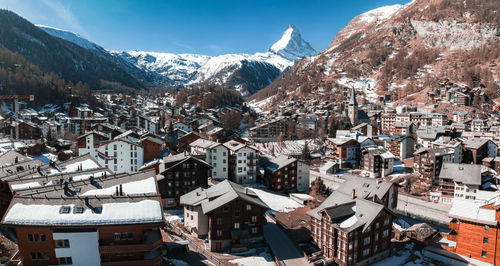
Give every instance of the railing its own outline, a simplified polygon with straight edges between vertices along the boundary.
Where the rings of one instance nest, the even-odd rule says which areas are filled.
[[[124,243],[103,245],[101,244],[99,245],[99,249],[100,253],[119,253],[136,252],[151,251],[156,249],[162,246],[163,242],[163,241],[160,235],[160,238],[155,241],[151,243],[144,243],[128,244]]]
[[[137,266],[150,266],[157,265],[163,261],[163,257],[161,253],[158,257],[151,259],[138,260],[122,261],[100,262],[102,266],[128,266],[132,265]]]
[[[206,251],[207,250],[203,247],[201,247],[193,241],[191,239],[187,238],[188,241],[190,246],[192,247],[196,250],[203,255],[213,263],[218,266],[226,266],[221,261],[210,253]]]

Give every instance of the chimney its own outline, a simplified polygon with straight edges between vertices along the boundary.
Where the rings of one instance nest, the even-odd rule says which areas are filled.
[[[60,186],[63,186],[64,179],[62,178],[60,178],[59,181]]]
[[[94,177],[92,176],[91,175],[89,179],[91,184],[95,183],[94,182]]]
[[[107,179],[107,172],[104,172],[104,178]]]
[[[352,189],[352,191],[351,198],[354,199],[355,199],[356,195],[355,194],[355,189]]]
[[[117,185],[116,188],[116,193],[115,193],[118,197],[119,195],[119,189]]]
[[[375,202],[376,202],[376,196],[374,194],[372,197],[372,201]]]
[[[123,196],[123,191],[122,184],[120,184],[119,188],[119,192],[120,196]]]
[[[69,184],[66,180],[66,182],[64,182],[64,193],[67,194],[68,194],[69,188]]]

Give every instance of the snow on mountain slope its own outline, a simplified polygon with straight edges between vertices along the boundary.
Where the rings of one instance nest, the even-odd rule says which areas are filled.
[[[357,18],[364,22],[369,23],[375,23],[373,22],[379,23],[389,18],[396,12],[405,6],[398,4],[394,4],[396,5],[385,6],[371,10],[358,16]]]
[[[245,95],[250,94],[268,85],[286,69],[292,66],[297,59],[317,53],[308,43],[303,40],[296,27],[290,24],[280,40],[274,44],[268,52],[251,54],[227,54],[216,56],[210,56],[195,54],[179,54],[137,51],[122,52],[110,51],[113,55],[121,58],[147,72],[159,74],[171,81],[168,85],[174,87],[189,86],[204,82],[208,82],[235,88]]]
[[[36,24],[34,25],[43,30],[47,33],[55,37],[57,37],[66,40],[75,44],[83,48],[91,50],[99,50],[103,48],[94,43],[84,38],[79,35],[69,31],[43,25]]]
[[[317,53],[317,52],[309,43],[302,39],[301,34],[295,26],[290,24],[287,29],[279,40],[271,46],[270,51],[279,55],[289,60],[294,61],[298,60],[305,56],[311,56]]]

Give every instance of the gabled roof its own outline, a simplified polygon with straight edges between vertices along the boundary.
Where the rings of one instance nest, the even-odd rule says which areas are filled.
[[[440,174],[439,173],[439,178],[453,179],[455,182],[459,182],[464,184],[477,185],[481,185],[481,169],[482,165],[472,164],[465,164],[447,163],[443,163]]]
[[[213,167],[212,166],[203,160],[189,154],[183,153],[179,153],[179,154],[168,156],[163,158],[163,161],[165,165],[165,171],[169,170],[174,167],[184,162],[189,160],[193,160],[197,162],[198,163],[202,164],[211,169]]]
[[[181,205],[197,206],[201,205],[203,213],[206,214],[234,200],[239,199],[266,209],[270,208],[261,200],[257,196],[252,190],[227,180],[226,180],[207,189],[199,188],[181,196],[180,201]]]
[[[284,167],[289,165],[294,162],[298,160],[290,156],[284,155],[280,155],[280,156],[273,158],[269,161],[270,163],[266,168],[271,171],[276,171]]]

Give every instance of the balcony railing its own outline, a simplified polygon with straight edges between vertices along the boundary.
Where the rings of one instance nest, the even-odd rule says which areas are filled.
[[[144,234],[144,239],[142,243],[124,243],[106,242],[100,241],[99,245],[99,249],[100,253],[118,253],[139,252],[143,252],[152,251],[157,249],[162,246],[163,243],[161,235],[159,231],[155,230],[156,231],[149,231]]]

